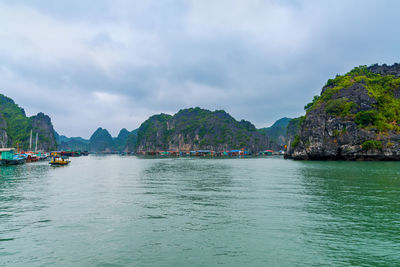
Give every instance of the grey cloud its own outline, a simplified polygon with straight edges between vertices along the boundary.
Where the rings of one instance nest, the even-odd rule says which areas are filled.
[[[396,1],[260,1],[256,0],[182,1],[175,0],[161,1],[96,1],[95,6],[86,1],[6,1],[1,4],[2,9],[12,11],[14,15],[3,20],[0,30],[0,91],[13,98],[30,113],[42,111],[50,115],[57,129],[66,135],[87,137],[99,126],[107,128],[115,135],[122,128],[134,129],[151,114],[163,112],[173,113],[182,108],[197,106],[213,109],[224,109],[238,119],[250,120],[261,128],[284,116],[296,117],[303,113],[303,106],[317,94],[327,79],[361,64],[388,63],[399,61],[399,18],[397,14],[400,4]],[[61,89],[64,97],[54,97]],[[24,17],[25,22],[13,21]]]

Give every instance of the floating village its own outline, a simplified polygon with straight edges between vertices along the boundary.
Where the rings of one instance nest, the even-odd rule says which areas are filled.
[[[71,162],[69,158],[74,157],[88,156],[89,154],[102,155],[117,154],[123,156],[131,155],[135,156],[156,157],[235,157],[237,158],[252,157],[275,156],[284,155],[284,151],[278,151],[268,150],[262,151],[256,154],[253,154],[248,151],[243,149],[217,152],[210,150],[184,151],[140,151],[136,153],[130,152],[122,152],[116,151],[100,152],[78,151],[52,151],[48,152],[38,151],[20,151],[14,148],[0,148],[0,165],[4,166],[9,165],[15,165],[27,163],[31,163],[48,160],[50,165],[59,166],[67,165]]]
[[[284,151],[264,150],[254,154],[244,148],[240,149],[221,151],[205,150],[183,151],[164,151],[160,150],[152,151],[125,152],[117,151],[112,151],[96,152],[67,150],[65,151],[37,151],[38,143],[38,135],[36,135],[35,146],[36,147],[32,148],[32,133],[31,133],[29,145],[29,150],[25,151],[19,149],[18,144],[16,148],[0,148],[0,165],[4,166],[38,162],[47,160],[51,166],[63,166],[67,165],[71,162],[69,158],[72,157],[88,156],[90,154],[102,155],[113,154],[118,154],[122,156],[132,155],[146,157],[234,157],[238,158],[271,156],[284,155]]]

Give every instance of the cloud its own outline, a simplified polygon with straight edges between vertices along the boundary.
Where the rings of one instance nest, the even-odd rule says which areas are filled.
[[[213,1],[209,0],[203,1],[197,1],[193,0],[191,8],[187,15],[187,26],[189,34],[198,38],[214,38],[222,36],[236,36],[241,39],[245,39],[249,43],[254,46],[267,53],[276,53],[277,49],[281,53],[291,53],[295,51],[299,51],[308,43],[310,33],[304,21],[302,21],[301,13],[293,7],[289,5],[283,5],[276,1],[248,0],[249,1],[229,0]]]
[[[397,1],[306,1],[294,0],[272,1],[253,0],[183,1],[177,0],[155,1],[98,0],[95,5],[82,1],[4,0],[0,6],[0,90],[25,108],[29,115],[41,111],[50,115],[57,130],[66,135],[88,137],[99,126],[109,129],[115,136],[121,128],[135,129],[150,115],[161,112],[174,113],[182,108],[197,106],[213,109],[224,109],[238,119],[250,120],[260,127],[265,126],[284,116],[300,116],[303,112],[303,106],[318,93],[327,79],[361,64],[386,63],[391,64],[399,59],[399,18],[397,11],[400,5]]]
[[[154,65],[162,59],[164,53],[157,36],[150,32],[143,32],[123,22],[117,22],[109,23],[105,22],[96,24],[62,20],[41,13],[35,9],[21,5],[11,6],[0,4],[0,24],[4,26],[0,30],[0,34],[2,41],[1,56],[8,57],[16,61],[31,61],[44,66],[60,65],[61,63],[73,61],[75,63],[102,70],[107,75],[114,73],[120,66],[128,65],[139,66]]]

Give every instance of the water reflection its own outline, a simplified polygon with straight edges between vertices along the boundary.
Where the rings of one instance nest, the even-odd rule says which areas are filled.
[[[300,168],[300,174],[307,198],[305,202],[304,208],[308,215],[308,222],[304,226],[304,235],[307,243],[321,249],[320,252],[331,258],[333,262],[359,265],[370,264],[377,265],[384,264],[389,261],[396,265],[400,265],[400,255],[392,252],[395,247],[400,248],[400,164],[395,162],[304,162]],[[319,244],[315,246],[316,239]]]

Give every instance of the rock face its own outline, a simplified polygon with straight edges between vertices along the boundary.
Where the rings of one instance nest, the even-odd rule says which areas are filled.
[[[345,75],[329,80],[322,90],[321,95],[314,98],[313,102],[304,107],[307,111],[305,116],[297,119],[288,125],[288,145],[286,157],[296,159],[305,159],[318,160],[322,159],[337,160],[400,160],[400,101],[399,97],[400,85],[400,65],[396,64],[392,66],[378,65],[357,67]]]
[[[47,115],[40,113],[35,116],[27,117],[24,110],[14,103],[12,99],[0,94],[0,147],[15,147],[19,146],[19,149],[28,150],[29,148],[30,133],[32,129],[33,135],[32,150],[35,146],[36,132],[38,135],[38,150],[44,150],[46,151],[55,150],[57,146],[55,139],[53,126],[50,119]]]
[[[4,119],[2,115],[0,115],[0,147],[4,148],[8,146],[8,142],[7,127],[7,123],[5,119]]]
[[[269,144],[266,135],[258,132],[254,125],[247,121],[237,121],[227,113],[225,111],[219,110],[213,112],[198,108],[188,108],[180,111],[173,116],[165,114],[155,115],[151,117],[140,126],[137,135],[137,143],[135,147],[136,151],[174,150],[185,151],[204,149],[219,151],[244,148],[252,152],[256,152],[268,148]]]
[[[54,134],[54,130],[50,117],[42,113],[39,113],[35,116],[31,117],[32,127],[33,134],[34,133],[38,133],[38,137],[39,141],[37,146],[38,150],[42,150],[47,151],[56,150],[57,146]]]

